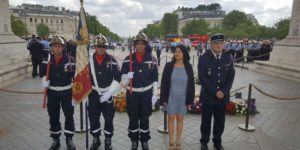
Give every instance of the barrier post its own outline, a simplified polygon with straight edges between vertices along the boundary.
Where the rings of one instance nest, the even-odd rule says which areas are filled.
[[[252,90],[252,86],[254,85],[250,84],[249,83],[248,96],[247,102],[246,115],[246,120],[245,124],[240,124],[239,127],[241,130],[248,131],[254,131],[255,129],[255,127],[254,126],[249,124],[249,115],[250,111],[249,107],[250,109],[250,105]]]
[[[167,113],[165,109],[164,110],[164,125],[157,128],[157,131],[161,133],[166,134],[168,133],[167,122]]]

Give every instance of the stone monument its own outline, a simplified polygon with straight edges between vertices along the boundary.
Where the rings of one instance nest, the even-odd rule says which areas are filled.
[[[254,70],[285,78],[293,80],[300,81],[300,0],[294,0],[293,3],[291,19],[289,31],[289,33],[287,37],[281,41],[276,42],[270,56],[270,60],[266,62],[260,61],[256,61],[256,69]]]
[[[11,30],[10,12],[9,8],[9,4],[8,0],[1,0],[0,3],[0,87],[4,86],[22,79],[24,79],[24,77],[28,76],[28,72],[30,71],[31,67],[30,63],[26,61],[27,56],[28,58],[29,53],[27,49],[26,48],[26,41],[19,38],[19,37],[15,36]]]

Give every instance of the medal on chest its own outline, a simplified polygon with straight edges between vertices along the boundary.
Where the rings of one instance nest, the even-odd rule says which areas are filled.
[[[208,70],[207,74],[210,75],[212,74],[211,68],[208,68]]]

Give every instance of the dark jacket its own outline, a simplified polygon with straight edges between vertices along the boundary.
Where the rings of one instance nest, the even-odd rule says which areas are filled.
[[[32,42],[29,47],[30,54],[32,55],[32,61],[38,62],[42,62],[43,55],[43,51],[44,47],[43,44],[39,43],[41,42],[35,41],[37,42]]]
[[[109,86],[110,86],[113,81],[114,80],[118,82],[120,82],[121,78],[121,75],[119,67],[115,58],[114,58],[110,55],[107,52],[102,63],[103,64],[98,64],[98,62],[96,60],[96,55],[94,52],[93,56],[95,74],[96,78],[99,88],[105,88]],[[93,83],[95,82],[91,74],[92,80],[92,85],[96,85]]]
[[[160,103],[162,104],[166,102],[167,104],[170,93],[171,78],[175,63],[175,62],[171,61],[173,62],[169,62],[165,65],[164,70],[162,75],[160,93]],[[195,86],[193,70],[192,65],[189,63],[184,65],[187,74],[188,80],[186,94],[186,104],[187,106],[193,103],[195,94]]]
[[[198,75],[200,80],[201,85],[201,89],[200,102],[203,104],[215,105],[216,104],[223,104],[223,105],[229,102],[230,92],[234,80],[235,72],[234,65],[232,56],[229,54],[224,53],[221,55],[221,59],[218,61],[212,53],[213,52],[208,52],[203,55],[199,57],[198,71]],[[224,93],[224,98],[221,100],[217,98],[216,93],[216,92],[220,90]]]
[[[157,61],[150,53],[146,52],[142,63],[139,63],[136,58],[136,53],[132,53],[132,70],[134,73],[132,83],[132,87],[135,88],[140,88],[149,86],[153,84],[153,82],[157,82],[158,80],[158,74]],[[127,74],[130,70],[130,58],[128,55],[123,62],[121,72],[122,76],[124,74]]]
[[[75,63],[73,58],[72,57],[65,54],[64,54],[61,62],[58,66],[55,62],[54,56],[55,55],[51,54],[50,67],[49,78],[50,82],[50,86],[58,87],[62,87],[67,86],[71,84],[75,74]],[[56,91],[49,89],[48,91],[48,95],[55,96],[62,96],[72,94],[72,89],[69,89],[61,91]],[[47,66],[48,62],[46,61],[45,61],[42,63],[41,76],[45,76],[46,74]],[[74,69],[69,69],[69,68],[73,68]]]

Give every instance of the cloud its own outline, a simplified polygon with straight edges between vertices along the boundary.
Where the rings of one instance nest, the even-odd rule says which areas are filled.
[[[145,27],[149,23],[151,23],[155,20],[160,20],[166,12],[171,12],[179,6],[191,7],[195,7],[200,4],[199,0],[108,0],[84,0],[84,6],[86,10],[89,14],[97,16],[98,20],[103,24],[107,26],[110,30],[122,36],[134,35],[140,30]],[[253,14],[258,20],[260,24],[264,25],[271,26],[277,21],[282,18],[289,17],[291,13],[292,0],[275,0],[271,1],[267,0],[238,0],[240,1],[232,0],[202,0],[201,4],[220,3],[223,9],[228,13],[233,10],[238,10]],[[64,7],[68,9],[75,10],[79,10],[80,3],[79,0],[58,0],[54,1],[44,0],[9,0],[10,4],[15,6],[24,3],[29,3],[47,5],[52,5],[60,7]]]

